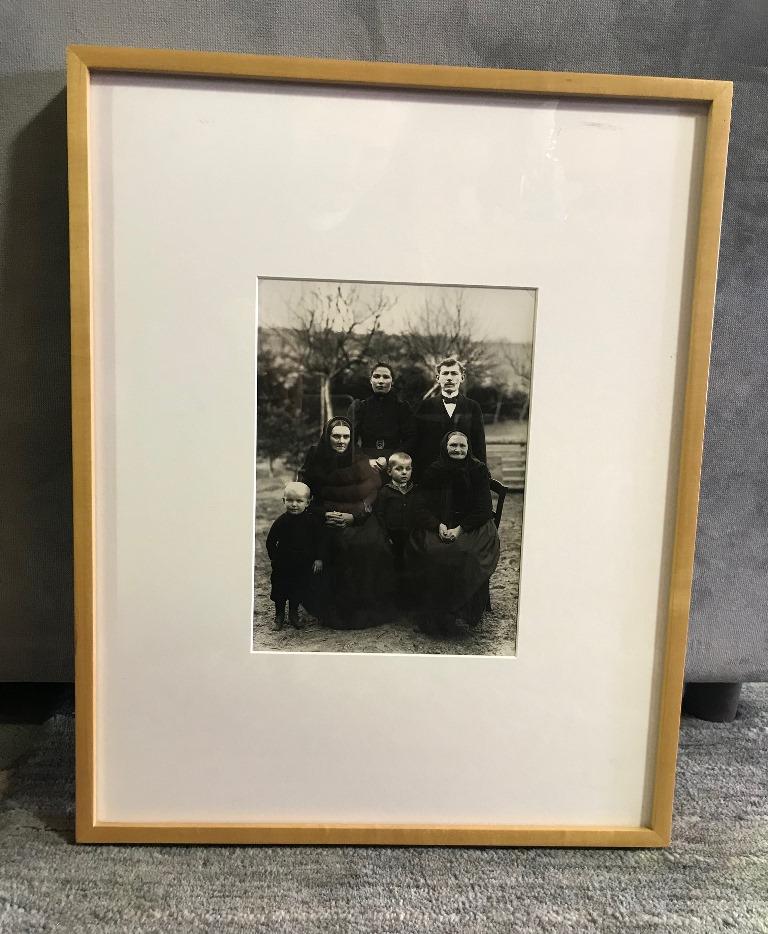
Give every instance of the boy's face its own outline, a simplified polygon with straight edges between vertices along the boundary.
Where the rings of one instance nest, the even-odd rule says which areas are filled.
[[[290,514],[297,515],[303,513],[307,508],[309,504],[309,497],[303,492],[299,490],[293,490],[289,489],[284,493],[283,500],[286,511]]]
[[[463,379],[460,367],[457,365],[443,366],[438,374],[438,381],[442,389],[451,395],[458,391]]]
[[[330,443],[333,450],[337,453],[344,453],[349,445],[351,437],[350,429],[344,425],[335,425],[331,431],[330,436]]]
[[[399,483],[404,483],[411,479],[412,467],[412,461],[399,461],[392,464],[389,468],[389,473],[393,480]]]
[[[371,373],[370,381],[373,392],[377,394],[386,394],[392,389],[392,375],[387,367],[378,367]]]

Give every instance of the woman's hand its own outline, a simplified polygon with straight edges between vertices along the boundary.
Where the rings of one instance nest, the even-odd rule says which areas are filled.
[[[323,568],[323,563],[321,559],[316,559],[313,563],[313,574],[318,574],[322,572]]]
[[[325,512],[325,524],[334,527],[342,528],[353,524],[354,520],[354,516],[349,513],[334,511]]]
[[[457,526],[451,529],[450,529],[442,522],[439,527],[439,538],[446,543],[455,541],[463,531],[461,526]]]

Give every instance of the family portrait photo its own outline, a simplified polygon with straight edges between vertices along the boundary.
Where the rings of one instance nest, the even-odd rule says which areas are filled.
[[[276,279],[258,281],[253,651],[373,652],[472,655],[515,655],[526,466],[534,344],[535,289]]]

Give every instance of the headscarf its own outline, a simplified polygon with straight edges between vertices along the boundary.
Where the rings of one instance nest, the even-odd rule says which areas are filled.
[[[422,478],[422,486],[432,488],[453,486],[455,484],[464,486],[466,490],[470,490],[472,482],[470,474],[476,470],[484,467],[483,463],[473,456],[471,442],[468,436],[462,431],[454,429],[447,432],[441,440],[439,457],[426,470]],[[461,435],[466,438],[468,450],[466,457],[459,460],[450,457],[447,450],[448,439],[457,434]]]
[[[307,453],[303,464],[298,473],[298,479],[308,484],[312,492],[313,497],[317,497],[330,476],[340,469],[347,468],[353,464],[355,457],[353,445],[353,428],[349,418],[338,416],[328,420],[322,432],[318,443],[312,446]],[[350,442],[346,451],[340,454],[333,450],[330,441],[330,435],[333,427],[340,424],[347,426],[350,430]]]
[[[320,463],[329,469],[336,469],[350,466],[353,462],[354,456],[354,429],[352,421],[344,416],[336,416],[328,420],[323,430],[317,450]],[[331,443],[331,433],[333,428],[340,425],[346,426],[350,432],[350,441],[346,449],[343,453],[336,452]]]
[[[421,486],[426,489],[431,504],[430,509],[440,522],[449,523],[452,519],[454,504],[458,502],[466,502],[472,498],[473,487],[476,471],[487,469],[484,464],[472,455],[471,441],[464,432],[455,429],[447,432],[441,440],[439,457],[425,471],[422,478]],[[453,459],[448,455],[447,446],[449,438],[459,433],[466,438],[468,450],[466,457],[462,459]]]
[[[349,419],[345,417],[334,417],[326,424],[319,442],[309,450],[299,474],[299,479],[309,485],[314,498],[312,508],[322,513],[328,509],[352,513],[354,517],[369,512],[381,484],[380,473],[372,468],[365,454],[354,449],[353,429]],[[343,425],[350,429],[350,443],[343,453],[337,453],[332,447],[330,441],[331,432],[336,425]]]
[[[471,469],[473,463],[481,463],[472,455],[472,448],[470,439],[465,433],[459,430],[451,430],[446,433],[441,440],[440,445],[440,450],[438,462],[445,468],[455,471],[461,471],[465,472]],[[466,439],[468,449],[466,457],[462,459],[457,459],[450,457],[447,448],[449,439],[456,435],[460,435]]]

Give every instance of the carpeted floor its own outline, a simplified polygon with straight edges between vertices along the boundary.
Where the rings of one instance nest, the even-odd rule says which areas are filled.
[[[736,723],[712,724],[688,718],[683,721],[673,846],[661,851],[342,848],[171,847],[73,846],[73,718],[70,711],[55,715],[35,736],[35,747],[10,773],[5,797],[0,804],[0,930],[5,934],[20,932],[291,932],[429,932],[471,934],[475,932],[667,932],[699,934],[768,932],[768,685],[746,685]]]

